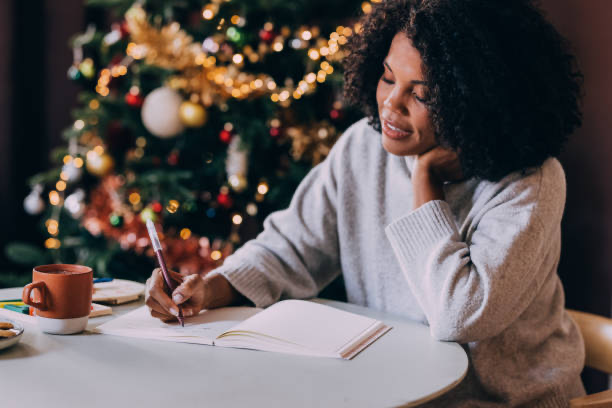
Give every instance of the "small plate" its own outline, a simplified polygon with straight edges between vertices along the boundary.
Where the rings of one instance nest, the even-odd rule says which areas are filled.
[[[0,322],[8,322],[13,324],[13,329],[8,329],[16,333],[16,335],[12,337],[5,338],[0,336],[0,350],[7,348],[14,345],[19,342],[21,338],[24,331],[23,326],[19,323],[11,319],[3,318],[5,317],[0,317]]]

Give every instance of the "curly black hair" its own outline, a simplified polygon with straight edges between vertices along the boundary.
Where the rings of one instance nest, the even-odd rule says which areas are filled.
[[[541,165],[548,157],[558,157],[568,137],[581,124],[582,115],[580,108],[583,78],[567,42],[544,17],[537,2],[528,0],[383,0],[360,20],[361,30],[350,38],[348,46],[349,54],[344,58],[345,100],[363,110],[373,128],[381,130],[376,98],[377,85],[383,72],[383,63],[393,38],[399,32],[405,33],[419,52],[423,62],[422,71],[429,86],[428,107],[438,143],[457,152],[465,176],[497,181],[511,172]]]

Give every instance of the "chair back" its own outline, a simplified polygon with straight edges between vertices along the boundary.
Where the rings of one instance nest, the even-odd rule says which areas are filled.
[[[579,327],[584,339],[586,356],[585,363],[586,366],[602,371],[608,374],[612,374],[612,319],[597,315],[573,310],[568,310],[569,314]]]

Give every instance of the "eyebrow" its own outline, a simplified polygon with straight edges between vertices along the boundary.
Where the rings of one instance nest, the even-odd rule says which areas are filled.
[[[418,80],[412,80],[410,81],[412,84],[419,85],[428,85],[426,81]],[[392,69],[386,61],[383,61],[383,64],[393,73]]]

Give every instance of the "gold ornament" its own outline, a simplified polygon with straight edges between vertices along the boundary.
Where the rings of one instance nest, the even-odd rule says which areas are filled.
[[[114,161],[112,157],[105,153],[101,155],[95,154],[88,154],[87,157],[86,167],[88,172],[99,177],[102,177],[108,174],[113,170],[114,166]]]
[[[179,111],[179,116],[183,124],[188,127],[201,127],[206,123],[207,119],[207,115],[206,111],[202,105],[188,101],[184,101],[180,106]]]

